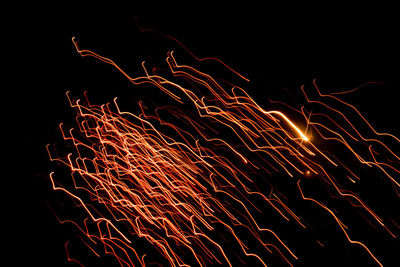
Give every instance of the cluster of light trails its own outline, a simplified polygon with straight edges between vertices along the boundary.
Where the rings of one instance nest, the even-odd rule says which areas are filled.
[[[268,266],[271,254],[278,255],[283,263],[293,266],[299,258],[294,248],[287,244],[276,229],[268,228],[268,220],[260,220],[260,201],[271,208],[285,221],[290,221],[302,229],[309,227],[303,217],[287,204],[289,196],[282,194],[277,186],[268,181],[268,176],[282,173],[295,184],[302,200],[311,202],[331,217],[350,244],[356,246],[379,265],[383,265],[368,243],[352,238],[352,230],[338,211],[329,207],[329,202],[312,197],[302,186],[302,180],[314,176],[327,187],[331,198],[345,201],[351,208],[362,211],[366,220],[391,238],[396,238],[400,230],[395,218],[383,217],[355,192],[345,189],[349,182],[354,184],[362,179],[353,166],[372,168],[383,179],[392,184],[393,193],[399,197],[400,156],[395,152],[400,146],[400,140],[392,134],[378,132],[356,108],[337,96],[346,92],[323,94],[315,81],[312,88],[301,87],[306,103],[299,110],[279,101],[272,101],[274,105],[283,109],[265,110],[243,88],[226,81],[218,81],[208,74],[190,66],[179,64],[173,52],[169,52],[165,61],[167,68],[149,68],[142,62],[144,76],[132,77],[112,60],[89,50],[82,50],[73,38],[77,52],[84,57],[93,57],[112,65],[136,86],[151,84],[176,101],[177,105],[158,107],[152,112],[140,101],[140,115],[120,110],[117,100],[100,106],[90,104],[88,99],[74,100],[67,94],[71,105],[76,111],[76,128],[67,128],[61,123],[60,129],[66,142],[73,144],[74,151],[64,157],[56,156],[55,147],[48,146],[50,158],[69,167],[72,174],[72,187],[57,181],[55,172],[50,175],[54,190],[62,190],[87,212],[87,218],[81,221],[63,220],[74,224],[86,238],[85,244],[99,257],[98,242],[103,245],[105,253],[114,255],[121,266],[145,265],[152,262],[151,255],[136,245],[136,240],[144,240],[173,266],[187,266],[193,263],[203,266],[210,264],[232,265],[237,259],[244,264],[248,258],[254,258],[260,265]],[[224,242],[224,234],[232,237],[240,251],[236,251]],[[268,185],[261,188],[255,181],[262,176]],[[193,108],[194,113],[180,108],[182,103]],[[328,143],[337,148],[330,151],[326,149]],[[245,77],[228,67],[235,74],[247,81]]]

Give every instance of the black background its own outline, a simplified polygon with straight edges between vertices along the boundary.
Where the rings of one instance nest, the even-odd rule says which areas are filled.
[[[114,59],[130,73],[141,71],[140,64],[142,60],[164,59],[167,51],[175,49],[173,42],[153,42],[139,32],[137,24],[174,36],[199,56],[210,56],[219,58],[251,80],[249,91],[259,104],[269,98],[277,99],[283,90],[297,92],[303,83],[311,87],[313,79],[317,79],[321,87],[334,91],[351,89],[370,81],[383,82],[380,86],[366,86],[352,101],[378,129],[400,135],[398,95],[399,83],[398,75],[399,51],[397,20],[387,11],[334,12],[330,14],[315,12],[306,13],[272,9],[261,15],[227,15],[193,14],[138,16],[136,20],[134,15],[86,14],[81,16],[56,14],[21,18],[25,20],[25,25],[10,42],[12,48],[5,52],[13,55],[14,70],[13,85],[8,89],[12,94],[9,101],[13,103],[11,113],[14,132],[8,128],[12,137],[17,137],[12,157],[16,163],[10,176],[17,185],[9,189],[15,198],[9,200],[17,205],[5,219],[10,222],[12,227],[8,234],[12,236],[9,247],[15,266],[69,266],[75,263],[67,263],[64,244],[74,236],[68,226],[60,225],[46,204],[61,198],[52,192],[48,175],[52,169],[45,147],[49,143],[55,142],[59,123],[73,118],[64,93],[70,89],[79,98],[85,89],[99,103],[110,101],[113,97],[124,95],[123,91],[130,87],[130,83],[111,67],[91,59],[81,58],[74,48],[71,39],[74,35],[83,49],[87,48]],[[382,254],[388,267],[395,258],[390,252],[394,249],[388,247],[387,254]],[[318,264],[312,261],[314,252],[310,251],[308,265]]]

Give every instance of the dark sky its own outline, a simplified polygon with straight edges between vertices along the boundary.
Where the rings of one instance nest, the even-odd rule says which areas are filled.
[[[26,17],[26,23],[18,28],[16,36],[10,39],[11,50],[3,52],[13,54],[14,71],[10,102],[17,112],[12,111],[12,130],[8,129],[18,146],[12,148],[16,164],[11,175],[17,185],[9,189],[17,200],[17,204],[8,218],[16,230],[11,231],[14,243],[10,246],[15,264],[22,262],[31,266],[63,266],[66,262],[64,244],[70,237],[69,228],[59,225],[46,203],[61,198],[51,192],[50,183],[47,177],[52,168],[45,149],[46,144],[55,142],[59,122],[71,120],[72,115],[64,93],[69,90],[78,95],[87,89],[98,101],[109,101],[131,85],[110,67],[91,59],[81,58],[74,49],[71,39],[75,35],[81,47],[94,50],[114,58],[132,72],[139,71],[142,59],[156,60],[165,58],[167,51],[176,48],[172,42],[154,42],[138,31],[137,23],[175,37],[200,57],[210,56],[219,58],[251,80],[249,91],[258,102],[280,97],[282,91],[297,92],[302,84],[311,86],[314,78],[327,90],[341,90],[354,88],[366,82],[383,82],[381,87],[367,87],[351,101],[380,129],[400,135],[399,125],[395,121],[399,115],[397,92],[399,85],[398,73],[399,53],[398,28],[394,25],[399,21],[387,13],[379,15],[372,13],[333,14],[296,12],[290,13],[280,10],[274,10],[261,15],[211,15],[204,13],[200,15],[187,14],[183,15],[139,16],[136,20],[134,15],[95,15],[87,14],[80,16],[49,15]]]

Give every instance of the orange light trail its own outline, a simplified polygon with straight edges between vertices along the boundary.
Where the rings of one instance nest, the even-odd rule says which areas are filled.
[[[76,151],[63,158],[54,158],[48,146],[50,159],[67,165],[71,169],[75,193],[55,184],[54,172],[50,176],[54,190],[61,190],[77,201],[86,211],[89,220],[97,225],[97,234],[90,233],[81,226],[81,231],[92,241],[94,236],[106,245],[114,248],[114,254],[122,265],[133,265],[135,260],[144,266],[142,259],[135,250],[131,236],[143,237],[154,246],[174,266],[183,264],[183,257],[173,247],[186,248],[201,266],[214,261],[231,265],[230,260],[226,257],[223,247],[215,240],[210,239],[205,232],[214,230],[215,224],[223,225],[231,233],[247,256],[257,258],[263,265],[267,265],[261,256],[250,252],[250,248],[242,242],[231,224],[243,226],[268,252],[271,245],[290,264],[288,257],[297,258],[272,230],[261,228],[235,191],[225,189],[233,186],[228,177],[224,177],[215,166],[222,166],[232,173],[240,171],[220,157],[213,158],[218,164],[210,164],[206,160],[209,156],[202,155],[201,148],[192,148],[185,144],[176,141],[160,133],[149,121],[130,113],[120,111],[116,101],[115,106],[116,112],[111,111],[109,105],[97,106],[70,100],[71,105],[77,110],[77,122],[79,129],[72,128],[67,132],[61,123],[60,129],[65,140],[73,143]],[[211,188],[216,192],[224,194],[243,208],[246,224],[242,219],[228,211],[228,207],[210,193]],[[270,232],[277,245],[263,241],[260,232]],[[84,199],[78,196],[83,193],[89,194],[90,200],[100,206],[102,211],[93,205],[85,203]],[[228,221],[220,220],[223,213]],[[135,258],[130,257],[129,252],[134,254]],[[123,232],[128,227],[129,232]],[[103,212],[109,213],[107,217]]]
[[[176,106],[157,107],[153,113],[140,101],[141,114],[136,114],[121,110],[116,97],[113,104],[93,105],[87,100],[74,100],[67,94],[71,107],[76,110],[76,128],[67,128],[61,123],[60,128],[64,140],[72,145],[73,151],[65,156],[56,156],[55,147],[47,146],[51,160],[67,166],[71,173],[72,187],[57,181],[55,173],[51,173],[50,178],[54,190],[62,191],[87,213],[84,221],[62,220],[76,226],[85,237],[82,241],[99,258],[98,244],[102,244],[106,254],[113,255],[121,266],[146,265],[155,250],[172,266],[188,266],[193,263],[203,266],[211,264],[234,265],[234,256],[244,263],[249,257],[266,267],[272,254],[291,266],[302,258],[279,233],[278,229],[269,229],[267,220],[261,220],[257,214],[267,205],[284,221],[291,222],[305,230],[311,226],[294,208],[289,207],[288,198],[272,183],[268,189],[258,187],[255,181],[262,173],[271,175],[283,173],[289,176],[287,182],[294,181],[302,201],[312,202],[330,215],[349,243],[358,246],[378,265],[383,266],[368,242],[350,239],[352,229],[346,218],[339,219],[338,212],[317,198],[307,197],[300,185],[301,180],[317,179],[327,187],[332,199],[341,199],[354,209],[361,209],[375,226],[393,238],[398,237],[398,222],[377,212],[357,193],[343,188],[349,179],[354,185],[363,179],[350,165],[342,161],[341,155],[327,149],[324,145],[332,143],[350,155],[351,159],[363,166],[376,169],[392,184],[398,196],[400,156],[384,142],[388,136],[398,147],[400,140],[392,134],[377,132],[355,107],[335,96],[353,92],[359,88],[328,95],[322,93],[314,81],[318,100],[312,100],[305,88],[301,88],[307,105],[318,106],[318,112],[308,112],[308,107],[290,108],[291,114],[279,109],[265,110],[241,87],[229,83],[230,89],[210,75],[188,65],[178,64],[173,52],[169,52],[165,61],[168,70],[148,70],[143,62],[144,76],[132,77],[112,60],[89,50],[81,50],[73,37],[76,50],[83,57],[92,57],[111,65],[136,86],[146,83],[153,85],[178,103],[191,106],[194,112],[187,112]],[[225,244],[222,235],[229,236],[241,250],[238,256]],[[136,240],[144,240],[154,249],[150,254],[136,246]],[[254,198],[261,199],[264,207],[252,203]],[[197,61],[214,58],[198,58],[180,43]],[[249,80],[223,63],[231,71],[248,82]],[[359,129],[363,123],[369,131],[362,134]],[[346,112],[354,112],[359,120],[355,120]],[[316,240],[320,247],[325,247],[327,242]],[[262,251],[251,248],[256,242]],[[217,231],[222,231],[221,237],[216,239]],[[77,262],[68,255],[68,260]]]

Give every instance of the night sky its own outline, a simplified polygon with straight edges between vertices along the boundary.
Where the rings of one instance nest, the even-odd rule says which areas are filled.
[[[67,205],[63,208],[64,194],[52,191],[48,174],[56,168],[48,159],[46,144],[60,142],[58,126],[60,122],[73,123],[73,112],[64,93],[68,90],[79,99],[86,89],[91,99],[98,104],[109,102],[116,96],[124,100],[125,108],[130,102],[136,105],[139,100],[165,97],[154,89],[147,91],[143,89],[137,91],[121,74],[108,65],[91,58],[82,58],[75,50],[71,38],[75,36],[81,47],[89,49],[111,58],[131,73],[142,73],[141,64],[143,60],[156,64],[164,60],[168,51],[182,51],[176,43],[155,34],[139,32],[139,26],[156,30],[176,38],[200,57],[217,57],[249,79],[248,93],[259,103],[268,107],[268,99],[286,101],[290,104],[296,104],[300,91],[300,86],[312,87],[314,78],[325,92],[349,90],[367,82],[378,82],[382,84],[368,85],[347,98],[380,130],[400,136],[398,94],[400,84],[398,79],[399,49],[397,20],[389,14],[380,15],[365,13],[356,14],[290,13],[279,10],[270,10],[261,15],[230,15],[188,14],[152,16],[86,14],[81,16],[54,14],[24,18],[26,22],[10,41],[11,50],[2,52],[13,54],[13,84],[7,89],[12,95],[7,101],[11,103],[6,114],[11,114],[12,127],[4,126],[12,137],[11,156],[16,164],[8,178],[16,184],[5,190],[11,192],[14,197],[8,198],[7,205],[11,202],[11,212],[2,219],[11,223],[11,228],[4,229],[10,237],[12,266],[79,266],[74,263],[68,263],[64,245],[68,240],[79,249],[79,239],[70,225],[59,224],[52,210],[65,209],[65,213],[75,217],[74,209]],[[355,249],[342,240],[341,232],[332,230],[335,226],[325,224],[322,214],[319,219],[331,241],[331,247],[324,250],[298,249],[304,257],[297,265],[302,266],[327,266],[335,264],[366,266],[375,264],[362,249]],[[372,231],[377,240],[372,247],[385,266],[395,266],[395,242]],[[75,257],[83,257],[82,262],[88,266],[112,266],[112,259],[105,257],[100,259],[76,250]],[[384,186],[376,185],[376,200],[385,195]],[[393,212],[395,207],[379,207],[380,212]],[[295,238],[304,239],[309,238],[306,233],[299,233]],[[366,183],[366,187],[374,187],[374,183]]]

